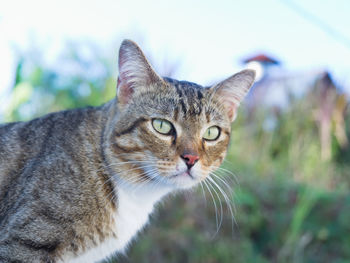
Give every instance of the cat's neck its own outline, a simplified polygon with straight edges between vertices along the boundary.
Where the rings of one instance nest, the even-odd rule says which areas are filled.
[[[128,245],[137,232],[141,230],[149,221],[149,216],[152,212],[156,203],[158,202],[172,190],[165,187],[159,188],[154,184],[148,184],[144,186],[138,185],[133,185],[129,183],[118,180],[116,188],[117,196],[117,210],[115,215],[116,231],[118,238],[116,245],[117,251],[123,251]]]
[[[173,190],[170,186],[161,185],[157,182],[153,182],[134,184],[127,181],[117,176],[116,183],[116,187],[118,195],[121,194],[127,194],[129,200],[136,203],[141,204],[146,207],[153,208],[153,206],[165,196]]]

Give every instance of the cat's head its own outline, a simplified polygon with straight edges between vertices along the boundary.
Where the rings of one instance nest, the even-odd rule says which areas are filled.
[[[132,183],[138,184],[152,182],[177,188],[190,188],[205,178],[223,162],[230,139],[231,123],[235,118],[238,106],[254,82],[254,71],[244,70],[211,87],[205,87],[185,81],[180,81],[160,77],[153,69],[138,46],[132,41],[124,40],[121,46],[119,54],[119,75],[117,87],[117,94],[116,113],[109,125],[108,145],[109,149],[108,154],[113,171],[121,178]]]

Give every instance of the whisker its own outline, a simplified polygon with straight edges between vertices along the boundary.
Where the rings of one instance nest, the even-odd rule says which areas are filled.
[[[213,195],[207,183],[206,178],[203,182],[204,184],[207,188],[210,194],[211,195],[215,210],[216,224],[217,229],[216,234],[218,231],[218,219],[217,210],[217,206]]]
[[[204,182],[200,181],[201,191],[202,189],[202,194],[204,198],[205,202],[205,207],[207,207],[207,202],[205,192],[203,185],[203,183]]]
[[[214,173],[214,172],[213,170],[210,174],[214,176],[214,178],[218,179],[221,183],[223,183],[230,192],[232,192],[232,187],[222,178]]]
[[[237,176],[231,171],[227,169],[220,167],[219,168],[218,166],[217,171],[219,171],[230,174],[233,178],[235,183],[239,186],[240,186],[240,184]]]
[[[213,178],[209,176],[208,178],[218,189],[221,193],[225,200],[225,202],[230,211],[231,217],[232,223],[231,221],[232,228],[232,232],[233,234],[233,229],[234,223],[236,223],[233,210],[236,211],[236,208],[232,209],[232,203],[234,207],[234,202],[233,204],[232,199],[228,198],[227,193],[217,184]],[[218,179],[219,178],[218,176],[212,173],[211,174],[211,175],[215,175]]]
[[[211,186],[212,189],[216,195],[219,202],[220,208],[220,218],[219,225],[217,231],[214,236],[217,234],[220,229],[221,225],[222,225],[223,217],[223,208],[221,200],[219,195],[215,188],[211,185],[212,178],[211,179],[209,175],[208,177],[209,181],[208,180],[208,185]]]

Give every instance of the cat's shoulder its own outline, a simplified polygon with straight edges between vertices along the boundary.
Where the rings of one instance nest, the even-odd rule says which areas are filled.
[[[77,127],[85,121],[89,122],[89,119],[92,123],[96,117],[102,116],[101,112],[101,107],[95,107],[90,106],[82,108],[71,109],[49,113],[43,116],[39,117],[33,119],[28,121],[16,122],[4,123],[0,124],[0,138],[8,134],[21,132],[25,133],[20,136],[27,135],[37,134],[39,132],[43,132],[54,125],[56,133],[59,128],[63,131],[71,130],[73,128]]]

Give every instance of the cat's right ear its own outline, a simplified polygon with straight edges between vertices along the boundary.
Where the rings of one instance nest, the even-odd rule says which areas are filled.
[[[150,64],[147,60],[142,51],[137,44],[130,40],[124,40],[121,45],[119,52],[119,74],[117,86],[117,90],[118,102],[122,104],[127,104],[130,100],[134,92],[138,89],[143,89],[155,83],[164,81],[155,72]]]

